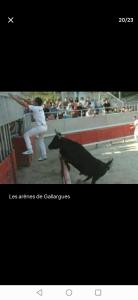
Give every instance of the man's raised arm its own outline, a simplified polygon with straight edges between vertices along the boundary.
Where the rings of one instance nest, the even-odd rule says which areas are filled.
[[[26,108],[28,108],[29,104],[27,103],[28,101],[26,103],[26,100],[20,97],[16,96],[13,95],[9,93],[9,96],[13,99],[18,103]],[[24,101],[20,101],[19,98],[23,100]]]
[[[18,96],[18,98],[28,103],[28,105],[31,105],[31,99],[30,98],[26,99],[25,99],[22,97]]]

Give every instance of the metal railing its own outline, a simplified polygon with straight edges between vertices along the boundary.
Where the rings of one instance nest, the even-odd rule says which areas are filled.
[[[11,137],[10,128],[9,124],[5,124],[7,125],[0,126],[0,162],[4,160],[12,151],[13,147],[12,146],[12,142]]]
[[[12,152],[13,148],[12,143],[12,139],[13,137],[22,135],[25,131],[29,130],[32,126],[31,121],[31,114],[24,114],[23,109],[23,108],[14,101],[10,100],[9,97],[6,92],[2,92],[4,93],[0,93],[0,162],[1,162]]]
[[[125,107],[133,107],[133,111],[138,111],[138,102],[133,103],[129,102],[125,104]]]
[[[124,102],[125,101],[121,100],[110,92],[107,92],[107,94],[109,97],[109,101],[112,101],[112,104],[116,105],[117,103],[117,106],[122,107],[124,104]]]
[[[0,126],[3,125],[8,124],[23,117],[24,111],[23,107],[15,101],[10,99],[6,92],[4,93],[0,93]]]
[[[55,119],[61,119],[80,117],[85,117],[86,115],[87,110],[88,112],[88,108],[86,109],[76,110],[72,110],[68,112],[65,110],[58,111],[46,112],[45,115],[47,120],[51,119],[48,117],[51,116],[55,117]],[[94,109],[90,109],[92,110],[92,114],[90,115],[95,115],[100,113],[104,113],[104,112],[103,108],[98,108]]]

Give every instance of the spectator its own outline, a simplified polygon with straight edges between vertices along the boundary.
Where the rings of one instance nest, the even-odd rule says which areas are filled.
[[[109,113],[110,109],[110,105],[111,106],[109,101],[107,97],[104,101],[103,106],[105,110],[106,113]]]
[[[91,102],[89,96],[88,98],[87,96],[86,101],[88,104],[89,105],[91,105]]]
[[[57,106],[58,118],[61,119],[63,118],[64,111],[62,103],[59,103],[58,108]]]
[[[79,102],[79,98],[77,97],[76,96],[75,102],[79,103],[77,102]]]
[[[136,116],[134,116],[134,122],[132,127],[130,128],[134,128],[134,138],[137,143],[138,141],[138,117]]]
[[[80,101],[81,105],[84,105],[85,101],[84,97],[81,97]]]
[[[49,110],[50,112],[48,105],[49,104],[44,104],[44,111],[46,119],[47,119],[49,115]]]
[[[114,113],[118,113],[119,111],[117,110],[119,109],[114,107],[113,110]]]
[[[90,107],[86,113],[86,117],[91,117],[92,115],[92,109]]]
[[[74,103],[72,109],[72,113],[71,113],[73,118],[76,117],[78,117],[77,105],[78,104]]]
[[[66,111],[69,113],[71,113],[72,109],[72,104],[70,103],[69,102],[66,108]]]
[[[72,103],[74,102],[72,96],[70,99],[69,97],[69,102]]]
[[[95,104],[93,100],[92,99],[90,106],[92,109],[95,109]]]
[[[122,107],[121,110],[121,112],[125,112],[125,107]]]
[[[57,111],[58,111],[56,106],[53,102],[50,108],[50,111],[53,115],[56,120],[57,117]]]
[[[71,116],[67,111],[66,109],[65,112],[63,114],[63,118],[66,119],[71,117]]]
[[[95,107],[94,114],[97,115],[99,114],[99,108],[97,102],[95,101],[94,105],[95,103]]]
[[[81,116],[83,107],[82,106],[81,102],[80,102],[77,104],[78,116]]]

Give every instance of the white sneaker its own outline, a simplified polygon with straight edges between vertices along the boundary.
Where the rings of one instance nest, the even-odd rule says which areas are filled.
[[[42,158],[41,156],[38,160],[39,161],[47,160],[47,157]]]
[[[32,155],[33,153],[33,151],[32,150],[28,150],[24,152],[22,152],[22,154],[27,155]]]

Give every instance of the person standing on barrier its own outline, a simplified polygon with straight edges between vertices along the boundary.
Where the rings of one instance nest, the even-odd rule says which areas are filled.
[[[28,108],[31,113],[32,111],[34,120],[36,122],[36,126],[24,133],[24,138],[27,150],[21,154],[27,155],[31,155],[33,154],[33,150],[30,137],[34,136],[38,139],[38,143],[40,151],[41,157],[37,160],[42,161],[47,159],[47,157],[46,148],[44,140],[47,130],[47,125],[46,121],[43,107],[42,103],[42,99],[38,97],[35,98],[33,102],[33,106],[28,103],[29,101],[17,96],[13,96],[12,94],[9,94],[10,97],[20,104],[26,108]],[[20,101],[20,99],[24,100],[25,101]]]

